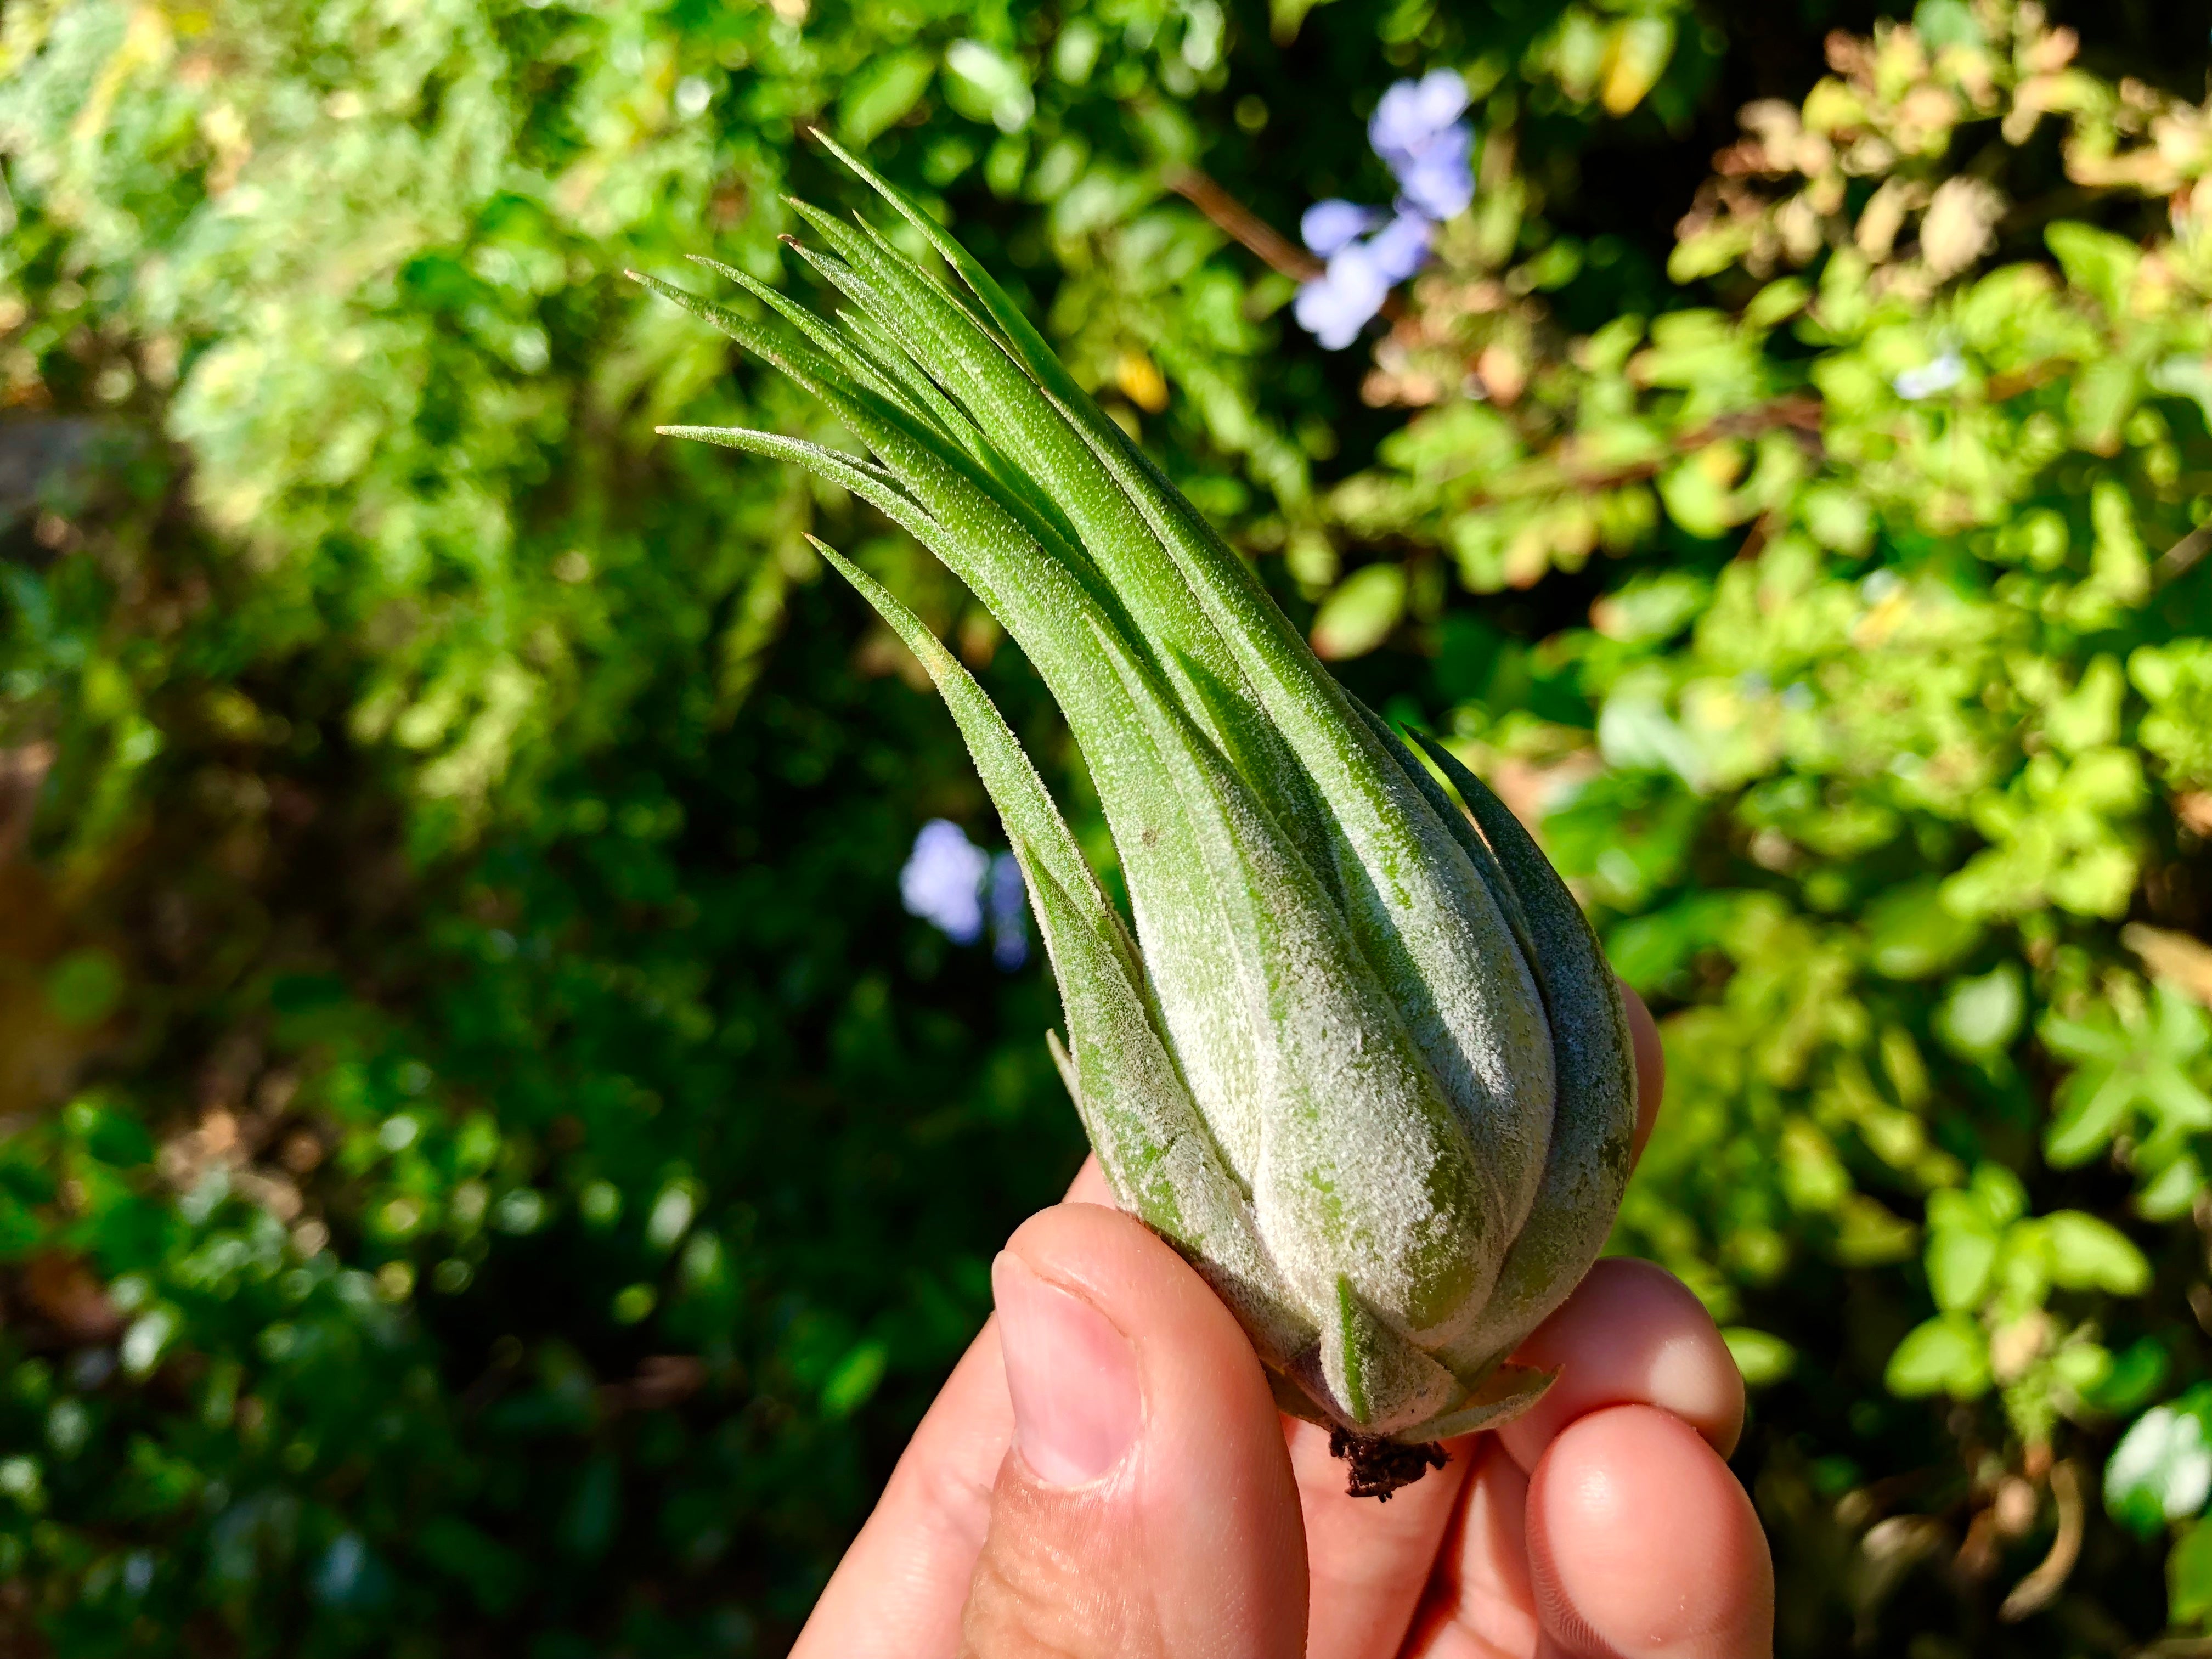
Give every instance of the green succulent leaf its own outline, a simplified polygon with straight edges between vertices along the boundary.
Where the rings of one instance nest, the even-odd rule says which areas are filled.
[[[1106,900],[1041,781],[976,684],[908,610],[839,554],[821,549],[921,661],[945,697],[1015,847],[1061,993],[1069,1042],[1054,1049],[1116,1196],[1186,1251],[1240,1315],[1280,1389],[1338,1426],[1416,1442],[1503,1420],[1547,1383],[1503,1362],[1594,1261],[1620,1199],[1635,1110],[1632,1065],[1619,994],[1588,924],[1531,838],[1448,756],[1441,763],[1475,816],[1472,823],[1405,745],[1344,692],[1214,530],[1081,389],[989,274],[913,203],[838,150],[931,244],[973,298],[951,291],[871,226],[791,204],[827,251],[799,251],[848,308],[834,324],[741,272],[726,271],[765,309],[758,322],[656,282],[652,284],[817,395],[875,459],[743,428],[667,430],[802,465],[871,504],[913,535],[978,596],[1038,669],[1088,760],[1132,898],[1133,940]]]

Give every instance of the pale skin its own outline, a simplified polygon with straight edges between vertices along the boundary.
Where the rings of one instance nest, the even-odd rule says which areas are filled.
[[[1175,1252],[1111,1202],[1094,1163],[1087,1163],[1065,1200],[1018,1229],[994,1268],[998,1311],[954,1370],[801,1633],[793,1659],[1765,1659],[1771,1651],[1773,1581],[1767,1546],[1748,1499],[1724,1462],[1743,1425],[1743,1384],[1713,1323],[1687,1289],[1657,1267],[1625,1260],[1601,1261],[1517,1356],[1560,1373],[1544,1401],[1507,1428],[1449,1443],[1449,1463],[1384,1503],[1349,1498],[1322,1430],[1278,1413],[1257,1358],[1232,1317]],[[1662,1064],[1649,1012],[1629,994],[1639,1075],[1639,1151],[1658,1108]]]

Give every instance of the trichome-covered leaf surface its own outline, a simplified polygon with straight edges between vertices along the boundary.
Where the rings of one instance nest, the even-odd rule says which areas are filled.
[[[911,200],[838,151],[928,242],[966,291],[941,282],[872,227],[794,203],[819,246],[792,246],[843,303],[824,319],[737,270],[715,265],[761,307],[746,315],[648,276],[640,277],[821,398],[872,459],[763,431],[684,427],[670,432],[803,465],[868,501],[916,538],[987,605],[1043,677],[1085,754],[1128,884],[1135,937],[1101,890],[1044,785],[981,687],[896,598],[830,549],[822,550],[923,663],[956,716],[1022,866],[1066,1011],[1065,1077],[1116,1197],[1185,1252],[1240,1316],[1288,1408],[1355,1435],[1421,1443],[1504,1419],[1548,1382],[1505,1358],[1585,1272],[1608,1231],[1629,1167],[1633,1067],[1619,994],[1577,904],[1525,830],[1446,750],[1422,740],[1443,781],[1335,683],[1235,554],[1073,379],[992,276]]]

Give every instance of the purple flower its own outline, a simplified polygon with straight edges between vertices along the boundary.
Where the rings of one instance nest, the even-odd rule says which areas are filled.
[[[1376,228],[1385,217],[1380,210],[1340,199],[1328,199],[1313,204],[1302,216],[1299,230],[1307,249],[1326,260],[1356,239]]]
[[[1369,123],[1370,141],[1377,154],[1395,168],[1419,155],[1424,147],[1450,129],[1468,106],[1468,96],[1463,78],[1455,70],[1441,68],[1419,79],[1398,82],[1385,92]]]
[[[1364,244],[1368,258],[1384,283],[1392,285],[1410,276],[1425,263],[1436,228],[1431,218],[1402,210]]]
[[[1393,164],[1401,191],[1400,211],[1410,207],[1434,220],[1450,219],[1466,210],[1472,202],[1474,188],[1471,161],[1473,134],[1466,125],[1458,125],[1437,136],[1405,164]]]
[[[1379,312],[1391,286],[1412,275],[1425,261],[1433,234],[1434,224],[1418,215],[1401,213],[1371,237],[1343,244],[1329,258],[1323,275],[1301,286],[1293,306],[1294,319],[1328,349],[1340,349],[1352,343],[1365,323]]]
[[[1317,203],[1301,218],[1301,234],[1308,248],[1328,261],[1323,274],[1301,286],[1293,306],[1294,319],[1328,349],[1346,347],[1382,307],[1391,286],[1411,276],[1428,258],[1437,222],[1462,213],[1473,200],[1472,131],[1460,118],[1469,102],[1465,82],[1455,71],[1440,69],[1419,79],[1398,82],[1386,92],[1370,122],[1370,141],[1397,179],[1401,192],[1393,215],[1337,198]]]
[[[1025,964],[1029,953],[1027,894],[1018,860],[1011,852],[1001,852],[992,860],[989,872],[988,896],[994,958],[1000,968],[1012,972]]]
[[[1366,243],[1352,242],[1329,258],[1323,275],[1301,286],[1293,305],[1294,319],[1328,349],[1340,349],[1352,343],[1365,323],[1379,311],[1390,285]]]
[[[1370,144],[1396,177],[1402,194],[1401,211],[1408,207],[1436,220],[1448,219],[1464,210],[1473,199],[1472,130],[1460,118],[1468,102],[1465,82],[1455,70],[1437,70],[1419,80],[1399,82],[1386,92],[1369,125]]]
[[[900,877],[901,898],[908,912],[931,923],[957,944],[972,944],[982,935],[984,922],[981,891],[991,862],[989,855],[971,843],[957,823],[934,818],[921,828]]]

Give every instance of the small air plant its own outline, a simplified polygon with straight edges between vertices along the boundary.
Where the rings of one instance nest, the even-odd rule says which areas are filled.
[[[708,262],[773,313],[757,321],[647,276],[638,277],[819,396],[874,460],[764,431],[680,427],[663,431],[799,464],[872,504],[922,542],[988,607],[1043,678],[1083,750],[1118,852],[1133,912],[1134,938],[1087,865],[1046,787],[981,687],[907,608],[834,550],[815,544],[922,661],[957,721],[1019,862],[1062,997],[1068,1042],[1048,1038],[1115,1198],[1178,1248],[1237,1314],[1288,1412],[1330,1427],[1358,1492],[1383,1495],[1441,1460],[1432,1442],[1503,1422],[1530,1406],[1552,1380],[1507,1358],[1583,1275],[1610,1229],[1630,1164],[1633,1062],[1619,992],[1573,897],[1510,811],[1443,747],[1415,735],[1467,811],[1393,732],[1335,683],[1239,559],[1072,376],[994,279],[919,206],[832,143],[830,147],[928,240],[972,297],[936,281],[872,226],[793,203],[827,250],[791,246],[848,303],[831,322],[738,270]]]

